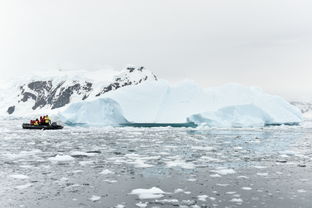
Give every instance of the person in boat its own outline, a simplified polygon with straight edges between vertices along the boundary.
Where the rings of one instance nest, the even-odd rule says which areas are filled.
[[[40,121],[40,125],[43,125],[44,123],[44,121],[43,116],[40,116],[40,120],[38,121]]]
[[[45,123],[46,125],[50,125],[51,121],[49,117],[48,116],[47,114],[44,118],[45,119]]]
[[[37,118],[34,123],[35,126],[39,125],[39,120]]]

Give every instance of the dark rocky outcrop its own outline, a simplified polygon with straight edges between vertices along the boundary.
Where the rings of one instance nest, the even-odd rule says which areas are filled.
[[[12,114],[15,110],[15,106],[10,106],[7,110],[7,112],[8,114]]]

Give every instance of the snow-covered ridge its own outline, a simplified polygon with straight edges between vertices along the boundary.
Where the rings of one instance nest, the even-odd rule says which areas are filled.
[[[7,114],[20,115],[35,114],[41,112],[39,111],[46,112],[64,107],[68,104],[101,96],[106,93],[120,88],[132,85],[137,85],[143,82],[150,81],[156,81],[157,78],[151,71],[147,70],[143,67],[128,66],[120,72],[110,70],[102,71],[98,70],[93,72],[81,71],[74,72],[70,71],[60,71],[52,75],[46,72],[42,72],[42,75],[30,76],[14,84],[14,86],[7,89],[2,89],[0,97],[1,115],[9,115]]]
[[[292,103],[291,101],[291,104],[299,108],[305,118],[310,119],[312,119],[312,103],[306,102],[293,101]]]

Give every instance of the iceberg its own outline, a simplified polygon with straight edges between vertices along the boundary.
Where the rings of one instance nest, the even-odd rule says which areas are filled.
[[[282,97],[271,95],[258,88],[245,86],[237,84],[228,84],[220,87],[202,88],[193,82],[187,81],[173,85],[168,82],[163,80],[143,83],[139,85],[129,86],[105,93],[101,97],[90,101],[71,104],[61,115],[68,121],[75,123],[82,123],[106,125],[116,125],[127,122],[144,123],[178,123],[193,122],[199,125],[204,125],[214,127],[258,127],[268,125],[298,123],[302,122],[302,115],[298,108],[292,105],[282,98]]]
[[[58,115],[60,120],[68,124],[78,124],[92,126],[113,126],[117,125],[121,123],[126,123],[127,121],[123,115],[120,107],[118,103],[113,100],[109,98],[101,98],[91,101],[78,102],[72,104],[61,113]]]
[[[214,112],[207,112],[193,115],[188,118],[188,121],[202,126],[213,127],[233,128],[246,127],[261,127],[269,125],[292,124],[297,124],[302,120],[294,118],[283,120],[283,118],[276,117],[272,116],[253,104],[248,104],[246,105],[229,106],[220,109]]]

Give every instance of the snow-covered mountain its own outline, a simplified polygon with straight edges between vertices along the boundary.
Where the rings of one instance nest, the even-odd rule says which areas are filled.
[[[142,67],[130,66],[119,72],[111,70],[87,71],[61,71],[48,75],[43,72],[37,73],[36,76],[23,77],[21,82],[17,77],[13,79],[14,85],[7,89],[0,89],[0,116],[6,116],[11,115],[19,117],[32,117],[36,115],[51,114],[65,122],[76,123],[84,122],[90,125],[114,125],[125,122],[170,123],[181,123],[190,121],[200,125],[205,125],[211,127],[255,127],[279,124],[296,124],[302,122],[302,115],[299,109],[280,97],[268,94],[257,88],[235,84],[229,84],[217,87],[203,88],[190,81],[173,84],[165,80],[160,80],[150,71]],[[292,103],[302,109],[302,112],[307,112],[312,107],[305,104]]]
[[[58,109],[63,107],[70,103],[93,98],[99,97],[110,91],[132,85],[137,85],[143,82],[150,81],[156,81],[157,77],[150,71],[142,67],[136,67],[130,66],[119,72],[109,73],[89,72],[70,74],[62,72],[55,74],[52,76],[32,77],[17,83],[12,87],[8,89],[2,90],[0,97],[1,115],[19,115],[40,112],[46,112],[50,110]]]
[[[295,101],[291,102],[291,104],[299,108],[304,116],[304,117],[308,118],[312,118],[312,103],[306,102]]]

